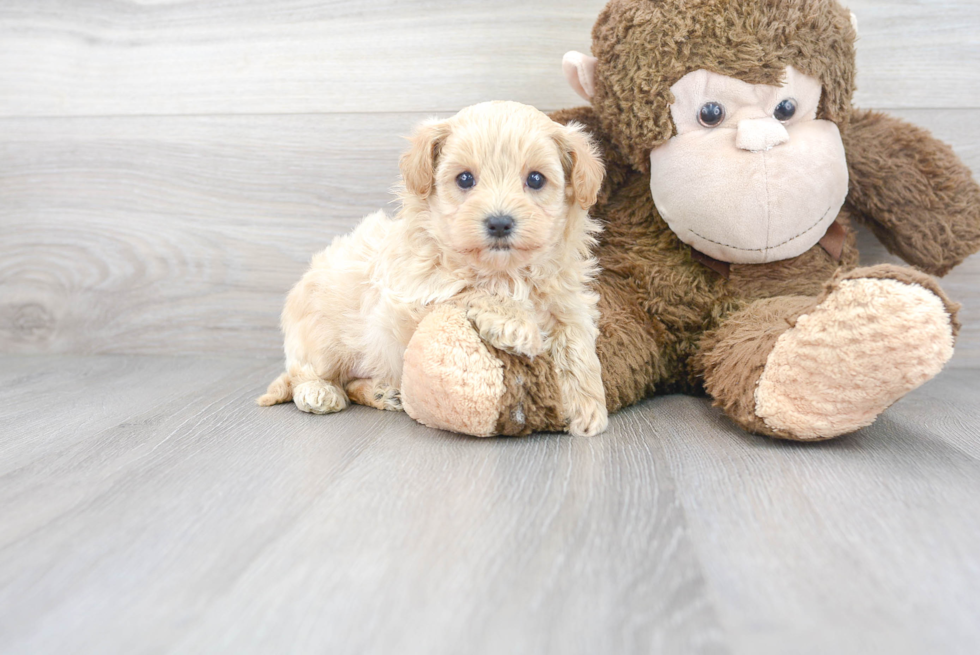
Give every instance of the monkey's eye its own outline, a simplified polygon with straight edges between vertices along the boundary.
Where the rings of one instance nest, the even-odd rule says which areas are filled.
[[[472,173],[468,171],[465,171],[456,176],[456,183],[458,187],[464,190],[467,190],[471,188],[475,185],[475,178]]]
[[[780,121],[788,121],[794,116],[797,108],[794,100],[791,99],[787,99],[780,102],[775,108],[773,116]]]
[[[716,102],[708,102],[699,109],[698,120],[701,125],[707,127],[714,127],[720,124],[725,119],[725,110],[723,106]]]
[[[546,179],[540,172],[534,171],[529,174],[526,180],[526,183],[528,187],[534,190],[539,190],[544,186]]]

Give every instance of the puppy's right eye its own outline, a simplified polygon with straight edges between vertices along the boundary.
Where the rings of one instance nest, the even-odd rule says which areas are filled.
[[[466,171],[456,176],[456,183],[459,188],[466,190],[472,188],[475,184],[475,179],[471,172]]]
[[[698,120],[701,125],[707,127],[714,127],[720,124],[725,119],[725,110],[723,106],[716,102],[708,102],[699,109]]]

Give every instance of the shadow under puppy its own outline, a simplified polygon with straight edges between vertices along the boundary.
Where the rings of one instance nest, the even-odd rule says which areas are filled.
[[[402,210],[392,219],[380,211],[365,217],[352,233],[336,238],[330,246],[313,258],[310,269],[288,295],[282,316],[286,370],[257,402],[264,406],[293,400],[300,410],[321,414],[343,410],[350,401],[382,409],[401,410],[399,391],[405,349],[421,319],[437,306],[452,305],[464,310],[485,341],[502,350],[532,357],[547,351],[555,362],[567,428],[574,435],[592,435],[604,430],[608,422],[599,361],[595,352],[598,295],[589,287],[598,266],[590,252],[600,228],[586,213],[595,202],[604,172],[594,147],[579,125],[559,125],[534,108],[513,102],[489,102],[466,108],[450,119],[423,123],[411,138],[411,148],[400,158]]]

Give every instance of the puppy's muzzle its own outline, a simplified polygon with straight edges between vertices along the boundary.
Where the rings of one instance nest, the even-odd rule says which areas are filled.
[[[485,227],[487,234],[494,242],[494,247],[507,247],[504,242],[512,236],[515,226],[515,222],[512,216],[504,214],[495,214],[486,218],[485,223]]]

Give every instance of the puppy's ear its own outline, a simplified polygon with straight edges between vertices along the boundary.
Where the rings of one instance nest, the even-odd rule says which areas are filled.
[[[568,183],[578,204],[584,209],[589,209],[596,202],[605,172],[598,150],[583,127],[575,122],[561,127],[556,139],[562,154],[562,163]]]
[[[403,154],[400,160],[400,169],[406,187],[408,191],[422,198],[427,198],[434,185],[434,177],[440,148],[450,132],[448,124],[444,121],[431,120],[421,124],[409,138],[411,145],[408,151]]]

